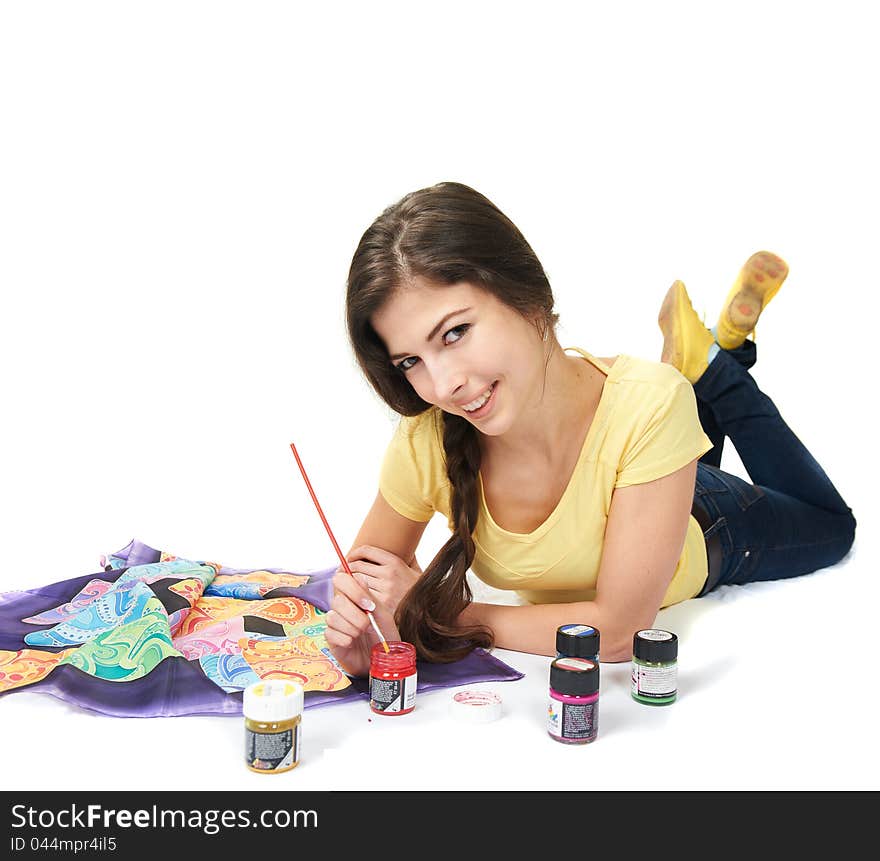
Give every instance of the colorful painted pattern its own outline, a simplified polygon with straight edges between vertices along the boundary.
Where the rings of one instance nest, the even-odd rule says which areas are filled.
[[[301,682],[307,691],[339,691],[351,685],[327,649],[321,610],[302,598],[270,595],[274,591],[306,586],[310,576],[265,569],[227,569],[218,563],[191,561],[162,551],[158,561],[133,566],[119,553],[101,558],[106,572],[119,572],[116,580],[93,578],[58,605],[50,606],[20,620],[41,628],[22,637],[28,647],[15,651],[0,650],[0,693],[40,681],[59,666],[70,666],[92,677],[114,683],[143,678],[168,657],[197,662],[208,679],[226,692],[242,691],[249,683],[268,678],[289,678]]]
[[[304,585],[308,580],[307,576],[279,574],[264,570],[259,570],[251,573],[246,581],[242,581],[238,575],[218,574],[211,584],[211,594],[219,596],[246,599],[254,599],[261,598],[280,586],[295,586]]]
[[[28,649],[23,649],[15,652],[0,650],[0,690],[8,690],[32,684],[41,680],[46,676],[71,652],[76,650],[67,650],[56,653],[51,653]]]
[[[187,559],[133,540],[122,550],[101,556],[98,571],[25,590],[0,593],[0,698],[23,691],[47,694],[98,713],[127,718],[165,717],[183,715],[242,715],[242,690],[257,680],[282,678],[300,680],[306,689],[305,709],[353,701],[370,702],[369,684],[363,679],[348,679],[338,667],[326,643],[324,617],[333,600],[336,563],[305,573],[279,568],[231,568],[216,562]],[[460,660],[447,664],[419,663],[418,689],[424,691],[479,682],[517,680],[524,674],[480,648]]]

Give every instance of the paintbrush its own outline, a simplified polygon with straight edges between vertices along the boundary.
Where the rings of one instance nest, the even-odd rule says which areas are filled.
[[[305,483],[321,519],[345,571],[353,577],[353,573],[335,538],[314,491],[308,477],[294,443],[289,443]],[[366,610],[370,622],[381,642],[386,653],[390,651],[387,643],[371,612]]]

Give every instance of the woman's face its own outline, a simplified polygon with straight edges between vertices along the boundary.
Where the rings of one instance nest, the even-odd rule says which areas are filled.
[[[544,378],[544,344],[533,323],[483,289],[466,282],[448,286],[437,286],[418,279],[414,285],[400,288],[371,319],[371,324],[386,346],[392,364],[398,368],[421,398],[449,413],[464,417],[483,433],[495,436],[509,431],[528,408],[539,404]]]

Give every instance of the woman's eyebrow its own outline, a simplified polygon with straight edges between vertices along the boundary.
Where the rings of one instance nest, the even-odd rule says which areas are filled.
[[[457,315],[471,310],[470,306],[464,308],[458,309],[448,313],[439,321],[431,331],[426,338],[426,343],[429,343],[436,335],[447,321],[451,318]],[[392,361],[408,357],[411,354],[405,353],[399,353],[389,356]]]

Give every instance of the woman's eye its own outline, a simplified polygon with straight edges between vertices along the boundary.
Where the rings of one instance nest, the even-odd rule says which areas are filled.
[[[443,341],[445,344],[454,343],[460,339],[470,327],[470,324],[461,324],[461,325],[454,327],[446,332],[443,337]]]
[[[442,339],[444,345],[449,345],[460,340],[472,324],[461,324],[445,332]],[[407,357],[396,364],[396,368],[402,372],[406,372],[416,365],[419,361],[418,357]]]

